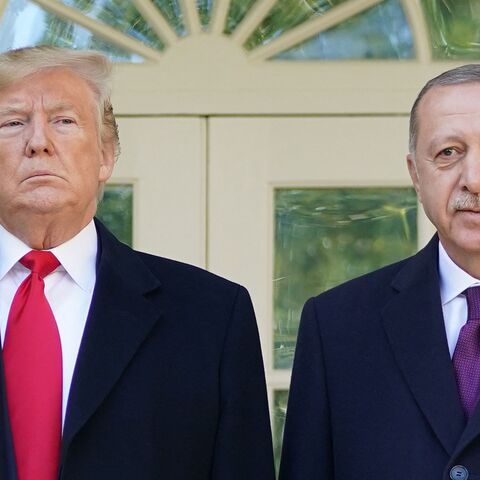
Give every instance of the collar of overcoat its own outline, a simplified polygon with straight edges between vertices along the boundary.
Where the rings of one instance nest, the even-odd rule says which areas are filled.
[[[74,437],[99,407],[114,386],[133,357],[162,315],[157,304],[153,301],[160,288],[160,283],[136,253],[116,239],[100,222],[95,220],[99,241],[99,251],[97,263],[97,276],[92,301],[78,355],[69,396],[62,440],[61,464],[65,459],[66,454]]]
[[[390,284],[396,293],[382,311],[383,325],[396,360],[417,403],[435,434],[448,454],[452,455],[459,445],[459,440],[465,429],[465,421],[459,398],[453,367],[448,348],[441,304],[438,265],[438,238],[436,234],[425,248],[420,251],[405,264]],[[477,411],[476,434],[479,434],[480,416]],[[473,431],[468,438],[472,439]]]

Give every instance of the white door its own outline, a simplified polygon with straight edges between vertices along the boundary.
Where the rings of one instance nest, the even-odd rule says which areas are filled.
[[[301,117],[217,118],[209,120],[208,268],[247,286],[252,294],[259,323],[267,375],[276,449],[279,453],[295,341],[302,305],[309,297],[348,279],[412,254],[429,239],[434,230],[417,208],[417,201],[410,182],[405,160],[408,124],[406,117],[359,118],[337,117]]]
[[[133,247],[151,253],[181,260],[205,268],[206,240],[205,232],[206,218],[206,181],[205,119],[199,117],[183,118],[148,118],[144,117],[126,118],[118,117],[121,145],[121,154],[109,184],[133,185]]]

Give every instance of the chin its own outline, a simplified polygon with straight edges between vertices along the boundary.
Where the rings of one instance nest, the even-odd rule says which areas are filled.
[[[480,254],[480,231],[473,234],[463,235],[456,239],[452,239],[451,244],[453,244],[455,249],[462,251],[468,254]]]
[[[52,214],[60,212],[70,205],[74,204],[76,202],[68,201],[63,196],[53,195],[33,195],[29,198],[23,200],[25,200],[22,204],[22,209],[25,211],[29,211],[33,214]]]

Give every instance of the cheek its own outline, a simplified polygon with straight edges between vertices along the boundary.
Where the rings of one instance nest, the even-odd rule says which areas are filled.
[[[425,211],[430,218],[438,218],[447,214],[451,210],[450,206],[455,195],[455,184],[447,181],[434,181],[431,179],[427,182],[420,182],[418,194],[419,200],[422,204]]]

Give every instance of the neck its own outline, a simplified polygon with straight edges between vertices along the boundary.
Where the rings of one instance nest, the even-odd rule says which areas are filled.
[[[44,215],[28,215],[27,218],[16,217],[14,222],[6,222],[0,219],[0,223],[13,235],[35,250],[44,250],[56,247],[64,243],[72,238],[80,232],[92,219],[93,215],[85,218],[81,221],[69,222],[62,221],[57,218],[48,218]]]

